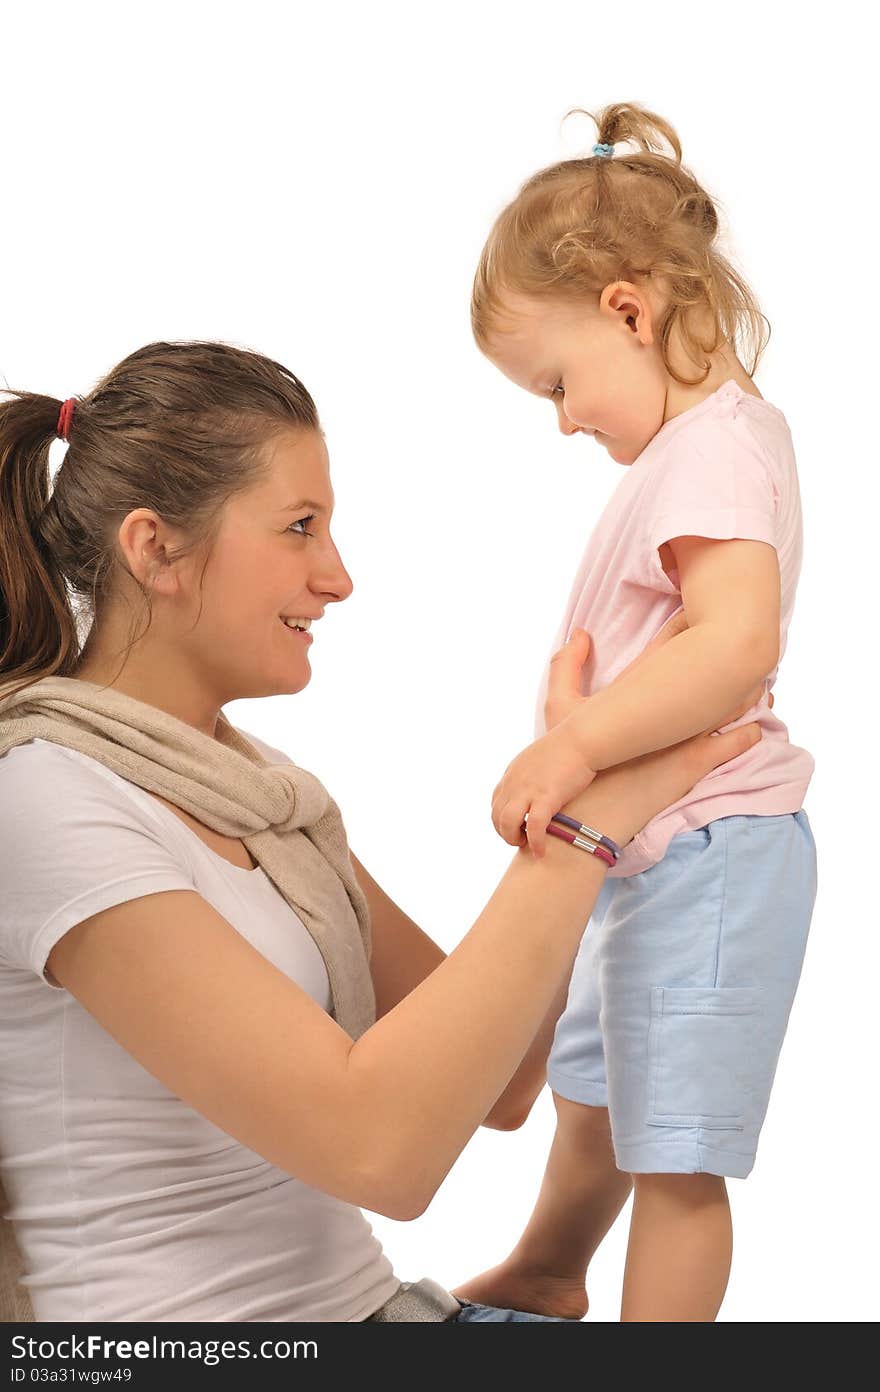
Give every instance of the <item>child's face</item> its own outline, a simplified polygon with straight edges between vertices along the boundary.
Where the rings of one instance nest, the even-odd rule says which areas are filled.
[[[504,300],[504,322],[489,342],[487,356],[510,380],[534,394],[551,398],[555,406],[560,430],[567,435],[581,433],[595,437],[618,463],[631,465],[664,422],[667,377],[653,333],[655,306],[644,290],[628,282],[616,282],[604,289],[598,307],[570,300],[537,299],[511,293]]]

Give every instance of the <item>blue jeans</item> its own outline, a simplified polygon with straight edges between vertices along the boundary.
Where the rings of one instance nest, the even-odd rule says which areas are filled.
[[[527,1321],[550,1322],[580,1322],[566,1318],[543,1316],[518,1310],[494,1307],[461,1299],[462,1310],[450,1322],[523,1322]]]

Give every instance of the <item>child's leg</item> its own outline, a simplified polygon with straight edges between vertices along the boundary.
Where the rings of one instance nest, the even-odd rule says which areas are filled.
[[[456,1293],[481,1303],[571,1318],[582,1318],[588,1306],[584,1285],[589,1260],[626,1200],[632,1187],[630,1176],[617,1168],[611,1138],[600,1014],[601,1004],[597,966],[606,909],[615,888],[608,880],[601,891],[573,966],[566,1008],[558,1022],[546,1070],[557,1113],[557,1127],[537,1202],[525,1231],[509,1256],[499,1265],[457,1288]]]
[[[582,1288],[590,1260],[628,1198],[632,1188],[632,1177],[616,1167],[607,1108],[582,1105],[553,1093],[557,1114],[557,1128],[538,1199],[527,1226],[513,1253],[521,1266],[578,1282]]]
[[[727,1286],[732,1256],[732,1228],[725,1179],[712,1174],[634,1174],[635,1191],[621,1307],[621,1322],[676,1322],[715,1321]]]
[[[582,1318],[589,1304],[584,1290],[586,1273],[593,1254],[619,1213],[632,1188],[632,1177],[616,1168],[607,1108],[581,1105],[553,1093],[557,1114],[557,1128],[537,1202],[527,1227],[509,1257],[499,1265],[457,1288],[454,1293],[482,1303],[538,1313]]]
[[[635,1189],[621,1315],[624,1321],[704,1321],[716,1318],[729,1278],[733,1238],[724,1176],[746,1178],[752,1167],[806,947],[815,890],[815,849],[805,813],[767,816],[740,815],[717,819],[697,831],[674,837],[663,861],[627,881],[605,926],[601,972],[608,1099],[617,1163],[632,1174]]]

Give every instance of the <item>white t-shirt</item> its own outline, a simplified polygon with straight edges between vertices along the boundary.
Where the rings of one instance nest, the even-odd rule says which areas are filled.
[[[322,959],[309,933],[263,871],[235,867],[209,848],[185,823],[142,789],[79,752],[38,738],[0,756],[0,1167],[37,1321],[351,1321],[364,1319],[395,1292],[400,1284],[361,1210],[302,1183],[245,1147],[174,1095],[118,1045],[72,995],[45,976],[50,948],[76,923],[112,905],[166,890],[195,890],[267,958],[327,1010],[330,988]],[[272,762],[290,762],[288,755],[241,731]]]

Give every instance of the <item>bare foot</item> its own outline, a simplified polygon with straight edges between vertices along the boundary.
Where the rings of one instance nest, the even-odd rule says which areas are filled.
[[[589,1303],[583,1281],[570,1277],[563,1277],[517,1265],[511,1258],[497,1266],[463,1283],[451,1293],[459,1298],[506,1309],[515,1309],[538,1314],[580,1320],[586,1315]]]

